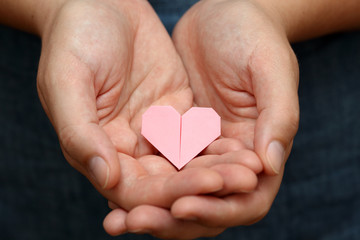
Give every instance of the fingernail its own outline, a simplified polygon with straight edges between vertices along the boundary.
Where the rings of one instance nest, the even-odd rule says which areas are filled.
[[[277,141],[274,141],[270,143],[267,150],[267,158],[268,162],[273,170],[276,174],[279,174],[285,159],[285,152],[283,147],[281,143]]]
[[[100,157],[93,157],[93,158],[89,160],[88,165],[90,172],[96,180],[98,184],[104,188],[106,187],[109,179],[109,168],[105,160]]]

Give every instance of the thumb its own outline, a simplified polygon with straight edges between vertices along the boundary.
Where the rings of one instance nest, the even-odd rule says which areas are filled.
[[[58,135],[61,146],[65,157],[70,164],[84,175],[92,182],[95,187],[109,189],[116,185],[120,177],[120,168],[116,149],[108,136],[99,124],[96,105],[96,95],[93,82],[94,77],[90,70],[82,63],[69,54],[64,53],[60,53],[56,59],[56,62],[51,60],[42,65],[44,61],[43,56],[40,61],[38,79],[38,91],[41,102]],[[41,68],[45,65],[45,69]]]
[[[298,129],[299,117],[299,107],[297,89],[298,91],[298,66],[296,58],[290,46],[286,46],[285,48],[277,49],[273,52],[267,49],[267,54],[261,56],[261,60],[256,57],[253,58],[251,64],[254,87],[254,93],[257,101],[257,105],[259,116],[256,123],[254,144],[255,150],[263,162],[265,173],[271,175],[279,174],[291,150],[293,140]]]
[[[69,125],[63,128],[58,131],[59,140],[65,157],[72,166],[84,175],[97,187],[107,189],[111,188],[117,184],[120,176],[120,168],[116,150],[107,135],[97,123],[86,123],[79,125]]]

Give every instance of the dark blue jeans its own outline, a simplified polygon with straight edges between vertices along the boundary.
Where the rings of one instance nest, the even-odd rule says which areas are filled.
[[[360,239],[360,61],[360,32],[333,35],[294,45],[295,51],[299,59],[301,80],[299,93],[301,110],[300,130],[295,140],[293,151],[288,161],[282,186],[270,212],[261,222],[248,227],[238,227],[227,230],[215,239],[270,239],[283,240],[294,239],[315,240]],[[102,230],[102,220],[108,211],[105,200],[99,195],[86,179],[69,166],[62,156],[56,136],[40,105],[36,91],[36,74],[40,48],[40,40],[33,36],[5,27],[0,27],[0,199],[0,239],[30,240],[41,239],[112,239]],[[190,5],[197,1],[153,0],[151,2],[170,31],[177,20]],[[149,236],[124,235],[118,239],[155,239]]]

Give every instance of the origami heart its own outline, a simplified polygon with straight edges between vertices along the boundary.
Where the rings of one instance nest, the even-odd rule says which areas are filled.
[[[221,127],[220,116],[211,108],[204,108],[194,107],[189,110],[182,116],[171,106],[152,106],[142,115],[142,128],[141,132],[143,136],[167,158],[174,166],[180,170],[183,167],[219,136],[221,133]]]

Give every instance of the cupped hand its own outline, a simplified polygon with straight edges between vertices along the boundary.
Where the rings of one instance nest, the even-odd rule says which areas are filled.
[[[231,163],[250,154],[254,160],[258,157],[265,168],[259,176],[259,184],[255,191],[246,194],[228,191],[224,192],[222,198],[211,196],[196,197],[190,196],[181,198],[172,205],[172,214],[179,219],[195,219],[206,226],[225,227],[250,224],[257,221],[266,215],[278,191],[282,178],[285,162],[291,150],[293,139],[297,131],[299,118],[298,94],[298,68],[297,61],[288,41],[281,19],[275,9],[266,6],[260,2],[240,0],[204,0],[195,5],[184,15],[175,28],[173,37],[175,45],[183,61],[188,74],[196,105],[214,108],[222,118],[222,139],[208,148],[206,154],[223,154]],[[230,185],[236,175],[236,171],[223,171],[224,186]],[[237,151],[230,150],[226,153],[226,144],[220,142],[226,139],[238,142],[239,147]],[[203,165],[202,159],[198,158],[188,165]]]
[[[142,204],[147,204],[159,207],[170,207],[171,203],[180,196],[213,192],[222,188],[222,177],[215,171],[203,168],[191,169],[179,173],[167,160],[160,156],[140,134],[141,118],[143,112],[151,105],[173,105],[181,114],[190,108],[193,100],[184,66],[173,45],[172,41],[148,2],[143,0],[105,1],[81,1],[74,0],[67,2],[60,7],[42,33],[42,50],[38,78],[38,90],[41,102],[58,135],[64,155],[70,164],[88,178],[105,197],[127,210]]]

